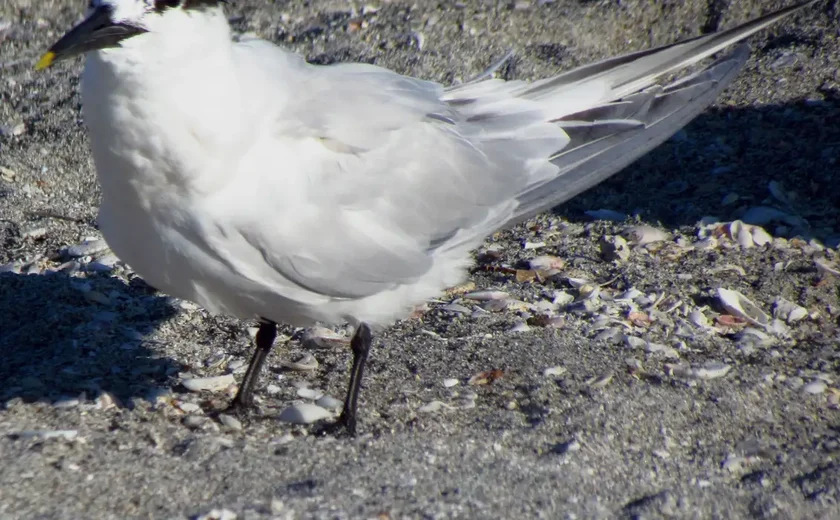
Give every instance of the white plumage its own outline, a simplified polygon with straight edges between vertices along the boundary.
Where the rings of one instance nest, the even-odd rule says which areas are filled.
[[[235,42],[218,1],[93,0],[91,17],[55,45],[45,64],[57,56],[89,51],[82,84],[84,114],[103,195],[99,224],[112,250],[156,288],[221,313],[300,325],[346,321],[382,326],[408,314],[414,306],[463,280],[471,251],[492,231],[557,204],[607,178],[672,135],[707,106],[735,76],[749,54],[744,45],[695,74],[666,85],[655,84],[660,77],[681,70],[813,2],[803,3],[729,30],[661,48],[610,59],[532,83],[486,79],[448,88],[367,64],[311,65],[291,53],[258,38]]]

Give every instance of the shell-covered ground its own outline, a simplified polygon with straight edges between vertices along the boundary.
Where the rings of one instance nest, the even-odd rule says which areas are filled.
[[[837,518],[840,513],[840,283],[837,248],[840,238],[840,26],[837,2],[826,1],[750,39],[754,55],[739,78],[714,105],[674,138],[610,180],[544,215],[487,239],[469,280],[377,337],[362,392],[359,438],[314,435],[312,426],[279,421],[280,412],[321,413],[344,393],[350,357],[344,328],[303,332],[286,327],[258,389],[263,418],[244,422],[214,414],[229,398],[250,354],[255,324],[221,317],[154,291],[107,251],[94,224],[99,194],[80,111],[78,59],[39,73],[31,70],[36,57],[79,18],[86,2],[6,0],[0,5],[0,444],[0,518],[612,518]],[[784,5],[778,1],[382,1],[247,1],[227,5],[234,27],[285,44],[318,63],[362,60],[446,84],[467,79],[512,49],[515,55],[498,73],[502,78],[535,79],[594,60],[726,27]]]

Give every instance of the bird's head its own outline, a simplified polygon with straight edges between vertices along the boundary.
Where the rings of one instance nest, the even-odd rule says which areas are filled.
[[[41,58],[36,65],[36,69],[40,70],[48,67],[57,61],[92,51],[116,47],[124,40],[153,31],[160,21],[179,13],[198,11],[217,6],[226,0],[90,0],[86,18],[57,41]]]

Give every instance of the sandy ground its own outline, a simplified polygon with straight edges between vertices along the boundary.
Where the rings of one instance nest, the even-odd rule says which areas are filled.
[[[85,257],[60,274],[36,274],[67,263],[67,247],[94,236],[99,193],[81,117],[78,89],[80,59],[37,74],[30,64],[81,15],[84,1],[3,0],[0,11],[0,263],[13,266],[0,280],[0,518],[188,518],[210,513],[227,518],[407,518],[840,518],[840,453],[838,281],[816,267],[815,258],[834,263],[840,228],[840,81],[840,27],[836,2],[827,1],[752,39],[753,57],[735,84],[684,132],[614,178],[546,215],[493,238],[472,283],[509,293],[513,303],[500,310],[485,302],[444,295],[422,318],[404,321],[378,336],[361,402],[360,437],[353,439],[314,436],[308,427],[287,425],[274,419],[304,385],[341,398],[351,355],[344,345],[306,349],[296,340],[276,350],[259,390],[266,417],[239,428],[207,417],[226,394],[188,392],[179,382],[186,377],[236,374],[250,353],[249,326],[155,293],[122,267],[96,274]],[[650,46],[736,23],[782,5],[783,1],[503,1],[377,2],[250,0],[228,6],[236,28],[282,42],[320,63],[362,60],[445,83],[466,79],[513,48],[516,57],[500,71],[505,78],[534,79],[602,57]],[[718,289],[737,290],[772,318],[786,318],[776,299],[792,301],[802,318],[760,333],[721,306]],[[631,249],[629,257],[611,261],[602,258],[599,241],[641,223],[668,234],[664,242]],[[759,206],[784,210],[787,220],[762,222],[774,241],[759,247],[744,248],[726,236],[734,219],[767,215]],[[550,279],[527,280],[527,259],[554,254],[566,264]],[[283,362],[305,351],[315,356],[319,368],[306,372],[283,371]],[[625,222],[593,219],[585,213],[599,208],[630,215]],[[492,369],[502,376],[488,384],[469,385],[470,377]],[[698,221],[712,215],[722,223],[704,232]],[[632,306],[620,300],[632,288],[641,291]],[[554,318],[539,319],[539,304]]]

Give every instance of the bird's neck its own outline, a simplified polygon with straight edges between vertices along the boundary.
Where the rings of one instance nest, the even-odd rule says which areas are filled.
[[[134,191],[140,196],[157,196],[143,191],[159,188],[170,191],[203,192],[219,188],[213,184],[221,181],[226,164],[218,158],[229,156],[223,151],[240,145],[238,140],[246,137],[240,107],[242,84],[237,76],[228,24],[220,9],[196,13],[173,13],[171,18],[160,17],[159,24],[148,33],[128,39],[122,47],[100,51],[89,56],[83,77],[82,90],[85,122],[89,130],[98,172],[105,196],[110,191]]]

